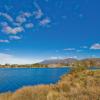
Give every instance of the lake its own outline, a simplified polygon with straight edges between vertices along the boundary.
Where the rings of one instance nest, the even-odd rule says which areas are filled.
[[[71,69],[69,68],[0,68],[0,92],[2,92],[15,91],[15,90],[20,88],[24,86],[38,85],[41,84],[51,84],[51,83],[53,84],[57,82],[60,78],[60,77],[66,73],[69,73]]]

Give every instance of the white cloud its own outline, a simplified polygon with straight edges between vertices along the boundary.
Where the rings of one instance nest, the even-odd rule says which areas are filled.
[[[34,6],[36,7],[37,11],[34,11],[33,14],[34,14],[36,19],[39,19],[44,15],[40,7],[37,3],[38,2],[34,2]]]
[[[52,56],[45,59],[65,59],[72,58],[77,59],[79,57],[77,56]]]
[[[6,19],[6,21],[2,22],[1,20],[0,22],[0,26],[1,30],[3,33],[7,33],[9,38],[9,34],[13,35],[11,34],[17,35],[15,34],[20,33],[24,31],[24,28],[30,29],[34,27],[35,24],[38,25],[45,26],[47,25],[49,28],[49,25],[48,25],[51,21],[51,19],[49,17],[45,16],[45,15],[40,6],[36,1],[33,1],[34,3],[33,7],[34,6],[35,7],[34,11],[30,12],[32,11],[20,11],[16,13],[20,13],[16,16],[14,16],[14,19],[12,15],[12,14],[7,13],[3,12],[0,12],[0,18],[2,17]],[[5,11],[9,11],[12,7],[5,5],[4,8],[7,10]],[[11,40],[12,38],[15,39],[15,38],[18,39],[18,37],[10,37]],[[31,23],[35,20],[36,23],[34,23],[36,24]]]
[[[9,20],[9,21],[13,22],[13,19],[9,14],[0,12],[0,16],[2,16]]]
[[[48,59],[59,59],[59,57],[53,57],[53,56]]]
[[[20,15],[16,17],[16,22],[21,24],[25,22],[26,22],[26,18],[22,15]]]
[[[71,57],[71,56],[67,58],[70,58],[77,59],[79,57],[77,56],[73,56]]]
[[[44,26],[50,23],[51,21],[48,17],[40,21],[40,25],[43,26]]]
[[[39,9],[36,11],[32,13],[34,14],[36,19],[40,19],[43,15],[43,12]]]
[[[21,25],[21,23],[15,22],[11,24],[15,25],[13,26],[17,26],[20,27]]]
[[[97,43],[93,44],[90,48],[90,49],[99,50],[100,50],[100,43]]]
[[[12,40],[20,40],[22,38],[19,36],[10,36],[9,38]]]
[[[64,57],[62,56],[52,56],[50,57],[46,58],[48,59],[64,59]]]
[[[74,48],[66,48],[63,50],[68,51],[74,51],[76,49]]]
[[[26,58],[16,57],[12,55],[3,53],[0,53],[0,64],[31,64],[36,63],[41,61],[41,60],[33,58],[30,59]]]
[[[29,23],[25,24],[25,27],[28,28],[33,28],[34,26],[34,24],[32,23]]]
[[[16,17],[15,22],[13,22],[13,25],[18,26],[20,26],[29,20],[26,18],[29,18],[34,15],[30,12],[22,12],[21,14]]]
[[[32,13],[28,12],[24,12],[23,11],[22,16],[27,17],[28,17],[28,18],[32,16]]]
[[[17,16],[14,23],[13,24],[17,26],[21,26],[21,24],[23,24],[28,21],[28,17],[29,18],[34,15],[30,12],[21,12],[21,14]]]
[[[2,64],[7,63],[5,62],[9,60],[9,58],[12,58],[12,56],[8,54],[2,53],[0,53],[0,64]]]
[[[7,26],[8,26],[8,23],[6,22],[1,22],[0,24],[2,27]]]
[[[9,40],[5,40],[1,39],[0,42],[1,43],[9,43],[10,41]]]
[[[2,30],[4,32],[10,34],[16,34],[21,32],[24,31],[23,27],[15,27],[13,28],[9,26],[4,26]]]

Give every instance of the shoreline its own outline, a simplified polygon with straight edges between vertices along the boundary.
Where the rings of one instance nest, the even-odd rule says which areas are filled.
[[[16,68],[14,69],[20,68],[18,69],[22,68],[20,69],[24,68],[27,69],[27,68],[31,69],[31,68],[35,69],[33,68],[73,68],[69,66],[62,66],[60,67],[0,67],[0,69],[4,69],[9,68],[7,69],[11,68],[13,69]]]
[[[24,69],[26,70],[30,70],[34,69],[32,70],[37,69],[42,69],[40,70],[45,69],[54,69],[54,70],[57,69],[66,69],[70,70],[68,73],[66,71],[65,74],[69,74],[71,70],[72,69],[69,67],[63,67],[53,68],[55,67],[47,68],[41,68],[35,67],[37,68],[0,68],[0,69],[5,70],[9,69],[14,70],[18,70],[19,71]],[[15,92],[15,91],[24,87],[32,86],[36,86],[45,85],[49,85],[53,84],[53,85],[57,83],[61,78],[64,74],[62,75],[60,75],[59,80],[55,81],[57,82],[51,83],[46,83],[42,84],[44,83],[37,84],[31,85],[33,84],[29,85],[24,85],[21,87],[13,91],[9,91],[1,92],[0,93],[5,93],[9,92],[7,93],[11,92]],[[52,70],[52,71],[53,71],[53,70]]]
[[[91,89],[94,88],[93,91],[95,91],[96,93],[95,99],[98,97],[99,97],[99,94],[100,92],[98,92],[99,91],[98,88],[99,88],[99,85],[98,82],[100,82],[100,80],[94,80],[99,78],[97,78],[98,75],[100,77],[100,70],[97,71],[93,71],[91,70],[91,71],[90,70],[84,70],[85,71],[77,72],[77,73],[73,72],[68,74],[65,74],[65,75],[61,76],[61,79],[56,84],[50,84],[50,85],[35,85],[35,86],[27,86],[27,87],[23,87],[15,91],[15,92],[5,92],[5,93],[2,93],[0,94],[0,100],[14,100],[13,98],[19,98],[15,100],[33,100],[33,99],[30,98],[29,96],[28,98],[30,98],[30,99],[26,99],[24,98],[27,93],[29,95],[31,92],[32,94],[39,93],[40,90],[41,96],[43,95],[44,96],[44,94],[46,94],[45,91],[47,91],[48,94],[48,96],[50,92],[52,95],[58,95],[58,98],[59,96],[63,98],[66,98],[64,97],[64,93],[68,93],[68,94],[70,93],[69,91],[70,91],[70,89],[74,88],[73,89],[75,88],[79,90],[77,92],[80,90],[82,92],[82,91],[85,91],[86,92],[87,89],[89,89],[90,91],[89,93],[92,93],[92,90]],[[89,86],[87,88],[85,88],[86,86],[84,85],[85,83],[83,84],[84,81],[89,81],[91,79],[93,82],[92,83],[87,83],[92,85],[92,87]],[[78,80],[83,83],[79,83],[79,82],[74,82],[75,80]],[[18,95],[22,95],[23,94],[23,96],[21,97],[21,99],[19,97]],[[5,99],[5,98],[3,98],[3,95],[4,97],[8,96],[8,98]],[[96,84],[98,84],[98,85],[95,85],[94,82],[96,82]],[[71,95],[74,95],[74,93],[71,94]],[[39,99],[39,100],[43,100],[43,99]],[[44,100],[48,100],[48,99],[44,99]],[[81,78],[83,81],[80,80]],[[94,96],[93,94],[91,96]],[[34,99],[34,100],[37,100],[37,99]],[[88,78],[89,76],[90,78]],[[83,86],[81,86],[83,84]],[[9,99],[11,97],[11,99]],[[36,94],[39,95],[39,94]],[[66,100],[66,99],[63,99]],[[84,99],[81,99],[84,100]],[[94,77],[94,76],[96,76]],[[75,79],[75,78],[77,78]],[[73,87],[73,86],[75,86]],[[60,90],[62,90],[60,91]],[[87,97],[88,98],[88,96]],[[97,82],[96,81],[97,81]],[[81,85],[80,85],[81,84]],[[95,87],[95,88],[94,88]],[[32,92],[33,91],[33,92]],[[38,92],[37,91],[38,91]],[[61,92],[62,91],[62,92]],[[97,91],[97,92],[96,92]],[[70,97],[71,98],[71,97]],[[83,97],[84,98],[84,97]],[[3,99],[2,98],[3,98]]]

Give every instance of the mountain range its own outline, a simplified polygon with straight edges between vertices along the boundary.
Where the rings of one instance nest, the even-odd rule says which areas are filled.
[[[88,58],[79,60],[77,59],[72,58],[69,58],[65,59],[53,59],[45,60],[39,63],[39,64],[43,64],[50,65],[51,64],[59,66],[56,64],[68,65],[66,64],[71,65],[77,65],[78,66],[79,65],[84,66],[82,65],[87,66],[99,66],[100,68],[100,58]]]

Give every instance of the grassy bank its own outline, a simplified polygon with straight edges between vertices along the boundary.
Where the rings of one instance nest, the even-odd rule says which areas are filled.
[[[59,82],[57,84],[53,85],[43,85],[35,86],[25,87],[16,91],[17,92],[12,93],[8,93],[0,94],[0,100],[100,100],[100,70],[91,71],[89,70],[81,70],[77,71],[74,71],[69,74],[63,76]]]

